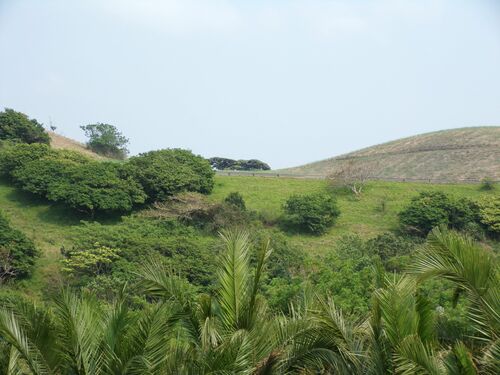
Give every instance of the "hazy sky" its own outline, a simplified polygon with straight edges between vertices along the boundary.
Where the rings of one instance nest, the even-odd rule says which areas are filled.
[[[84,140],[80,125],[96,122],[114,123],[129,139],[132,154],[158,148],[177,147],[188,148],[207,157],[258,158],[268,162],[275,168],[302,164],[404,136],[441,129],[482,125],[500,125],[500,1],[496,0],[322,0],[256,0],[234,1],[186,0],[32,0],[0,0],[0,108],[9,107],[22,111],[48,125],[51,121],[63,135]]]

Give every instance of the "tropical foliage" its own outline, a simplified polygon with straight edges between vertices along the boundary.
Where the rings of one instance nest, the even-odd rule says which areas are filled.
[[[135,309],[127,303],[125,288],[108,307],[99,304],[94,297],[65,290],[45,309],[23,301],[0,310],[0,334],[4,355],[4,373],[61,374],[333,374],[497,374],[499,370],[499,283],[498,264],[492,255],[464,235],[437,229],[432,232],[425,247],[418,251],[407,275],[386,275],[378,268],[370,315],[363,320],[344,315],[332,298],[304,291],[303,297],[292,304],[289,315],[277,314],[270,311],[261,293],[261,285],[266,263],[273,254],[268,242],[262,241],[252,264],[249,235],[245,231],[237,230],[222,233],[223,248],[218,263],[218,281],[216,290],[207,294],[197,294],[190,284],[155,257],[146,259],[138,273],[141,289],[149,301],[141,308]],[[430,279],[445,279],[456,289],[456,299],[466,299],[468,321],[475,334],[466,342],[443,343],[437,332],[438,314],[421,288]]]

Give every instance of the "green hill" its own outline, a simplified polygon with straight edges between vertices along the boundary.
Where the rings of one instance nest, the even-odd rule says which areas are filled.
[[[500,126],[493,127],[477,127],[454,129],[428,133],[392,141],[328,159],[292,168],[282,169],[279,173],[303,176],[326,176],[334,172],[349,162],[360,163],[371,171],[371,175],[375,178],[390,180],[412,179],[417,180],[432,180],[438,182],[451,182],[471,180],[479,180],[486,177],[500,181]]]

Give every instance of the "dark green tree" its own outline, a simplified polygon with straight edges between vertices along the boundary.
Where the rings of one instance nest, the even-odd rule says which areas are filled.
[[[148,197],[148,201],[161,201],[179,192],[188,191],[204,193],[211,193],[214,183],[214,173],[207,160],[200,156],[194,155],[191,151],[178,149],[163,149],[165,150],[152,151],[130,158],[127,164],[131,174],[143,187]]]
[[[16,142],[29,143],[42,143],[49,144],[51,139],[41,124],[34,119],[31,119],[25,114],[7,108],[2,112],[0,112],[0,140],[8,140]]]
[[[96,123],[83,126],[80,127],[88,138],[87,146],[93,151],[97,153],[105,156],[119,159],[123,159],[127,156],[128,152],[127,146],[129,141],[115,126],[103,123]]]

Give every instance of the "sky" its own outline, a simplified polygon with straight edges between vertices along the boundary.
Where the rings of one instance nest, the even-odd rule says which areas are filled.
[[[0,111],[5,107],[23,112],[45,124],[56,126],[59,133],[81,141],[85,140],[81,125],[100,122],[113,124],[129,138],[131,155],[159,148],[186,148],[206,157],[219,156],[240,159],[258,158],[277,168],[300,165],[402,137],[437,130],[469,126],[500,125],[500,0],[249,0],[245,1],[177,0],[0,0]]]

